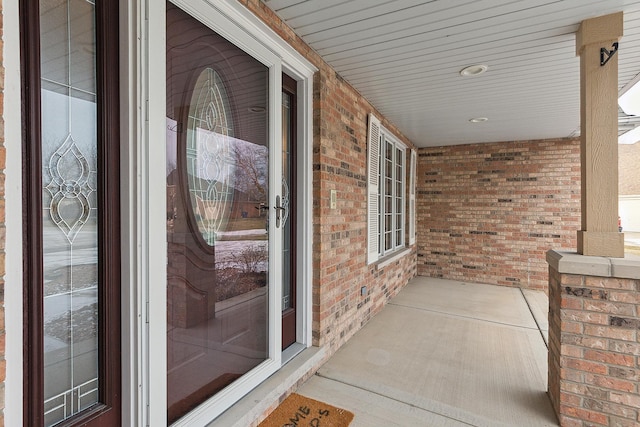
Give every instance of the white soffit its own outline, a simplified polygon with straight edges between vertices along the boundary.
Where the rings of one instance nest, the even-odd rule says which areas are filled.
[[[518,0],[262,0],[273,10],[387,118],[397,125],[404,134],[420,147],[500,141],[571,137],[579,134],[579,58],[575,56],[575,34],[582,20],[620,11],[624,11],[624,32],[619,51],[619,88],[623,87],[640,72],[640,0]],[[459,75],[463,67],[485,63],[489,69],[481,75],[466,77]],[[488,117],[485,123],[470,123],[474,117]]]

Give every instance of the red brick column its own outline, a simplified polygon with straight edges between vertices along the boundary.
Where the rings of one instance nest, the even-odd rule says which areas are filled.
[[[547,257],[549,268],[549,372],[548,392],[554,408],[562,426],[638,426],[640,422],[640,268],[640,262],[627,259],[592,257],[549,251]]]

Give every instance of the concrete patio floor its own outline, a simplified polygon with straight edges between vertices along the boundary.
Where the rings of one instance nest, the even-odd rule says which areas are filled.
[[[545,343],[547,328],[547,299],[544,293],[510,288],[420,277],[413,280],[373,319],[346,344],[308,381],[299,389],[299,393],[354,412],[353,427],[362,426],[558,426],[557,421],[546,393],[547,373],[547,348]]]

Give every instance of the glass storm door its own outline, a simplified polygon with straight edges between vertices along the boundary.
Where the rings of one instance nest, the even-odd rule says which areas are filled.
[[[269,69],[264,65],[171,3],[167,3],[167,45],[166,164],[167,299],[167,388],[168,422],[172,423],[269,358],[269,248],[270,234],[280,229],[281,209],[276,224],[269,224],[269,134],[268,129]]]

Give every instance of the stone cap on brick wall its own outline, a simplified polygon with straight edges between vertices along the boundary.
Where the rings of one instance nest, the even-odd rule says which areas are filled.
[[[607,277],[629,279],[640,279],[640,259],[636,258],[615,258],[580,255],[574,252],[569,252],[550,250],[546,252],[546,258],[548,265],[560,273],[602,277]]]

